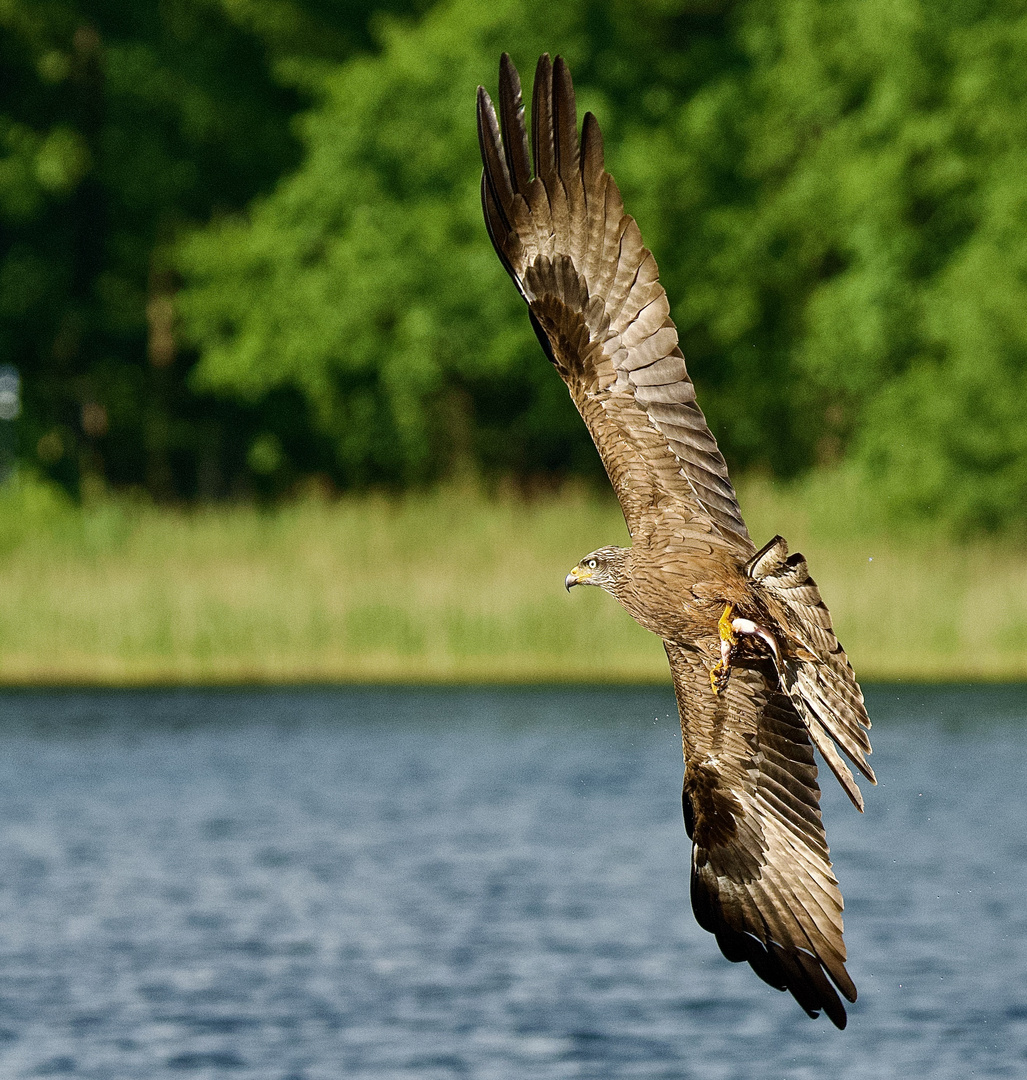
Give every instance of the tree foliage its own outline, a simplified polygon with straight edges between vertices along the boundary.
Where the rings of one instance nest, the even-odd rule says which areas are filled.
[[[727,424],[726,443],[741,460],[766,461],[775,471],[791,471],[846,456],[864,468],[896,507],[945,518],[961,529],[1027,519],[1027,320],[1027,198],[1023,185],[1027,132],[1027,19],[1016,4],[921,3],[915,0],[837,4],[790,0],[739,9],[735,31],[745,62],[707,86],[677,112],[666,157],[676,175],[709,177],[699,205],[673,206],[666,232],[694,233],[672,273],[679,318],[706,371],[717,368],[715,410]],[[717,174],[725,146],[730,148],[726,179]]]
[[[0,54],[7,91],[0,108],[0,362],[18,363],[28,391],[22,449],[72,486],[82,471],[163,494],[222,493],[236,484],[274,494],[314,471],[340,486],[419,483],[462,468],[519,476],[600,474],[596,457],[561,385],[542,359],[520,302],[489,247],[480,215],[473,103],[476,84],[494,87],[499,52],[510,51],[528,79],[539,51],[563,52],[574,71],[581,106],[600,115],[610,165],[659,262],[700,399],[732,467],[788,476],[839,461],[864,474],[891,506],[963,529],[1021,526],[1027,519],[1027,188],[1027,18],[1012,0],[574,0],[561,4],[427,0],[337,4],[329,0],[0,0]]]
[[[476,85],[494,80],[501,50],[533,58],[556,42],[584,77],[581,96],[586,104],[597,97],[586,76],[606,33],[614,36],[622,24],[615,11],[574,0],[555,8],[546,3],[454,1],[437,5],[419,23],[382,25],[379,54],[355,58],[318,81],[319,104],[304,116],[300,131],[305,151],[302,166],[246,214],[197,233],[180,248],[180,267],[191,285],[182,298],[182,313],[202,353],[196,387],[256,399],[279,388],[298,389],[336,450],[335,470],[345,483],[419,481],[465,466],[527,475],[559,469],[597,473],[598,462],[562,385],[541,362],[523,307],[486,240],[480,206],[480,169],[473,114]],[[630,92],[648,76],[637,54],[633,68],[619,63],[619,83]],[[595,25],[592,38],[579,28]]]
[[[352,3],[343,26],[332,28],[315,2],[223,0],[0,0],[0,62],[4,91],[0,106],[0,360],[20,368],[26,400],[19,431],[23,455],[74,490],[82,479],[146,487],[159,498],[198,492],[218,494],[247,467],[237,433],[261,429],[262,411],[194,395],[185,383],[194,358],[178,341],[173,301],[179,284],[171,255],[181,229],[227,211],[240,210],[299,162],[299,146],[291,131],[292,118],[309,98],[277,71],[295,65],[339,64],[370,41],[371,4]]]

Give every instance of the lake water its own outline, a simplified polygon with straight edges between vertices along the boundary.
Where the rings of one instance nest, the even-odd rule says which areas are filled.
[[[828,833],[844,894],[851,973],[861,993],[845,1032],[806,1017],[792,1000],[724,959],[688,909],[687,845],[680,817],[680,742],[670,693],[643,690],[327,691],[0,695],[0,1077],[233,1077],[266,1080],[557,1080],[561,1078],[954,1078],[1027,1076],[1027,687],[985,689],[876,688],[869,693],[879,788],[865,787],[867,815],[857,815],[822,769]]]

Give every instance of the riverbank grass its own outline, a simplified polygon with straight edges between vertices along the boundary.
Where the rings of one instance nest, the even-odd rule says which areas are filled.
[[[579,557],[604,543],[628,542],[617,504],[577,488],[526,499],[512,492],[484,494],[471,486],[403,496],[359,495],[332,501],[310,499],[266,511],[246,505],[171,511],[115,500],[75,509],[42,486],[24,483],[0,493],[0,685],[128,685],[181,683],[667,681],[666,661],[659,640],[638,628],[613,600],[596,590],[563,591],[563,577]],[[807,556],[858,675],[865,680],[1027,680],[1027,548],[996,540],[953,545],[924,531],[902,533],[877,522],[864,493],[822,478],[788,490],[752,480],[739,488],[742,506],[757,544],[779,532]]]

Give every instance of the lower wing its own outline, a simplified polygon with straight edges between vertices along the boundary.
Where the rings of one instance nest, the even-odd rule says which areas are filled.
[[[696,650],[665,643],[681,716],[685,757],[683,800],[686,829],[693,843],[690,896],[698,923],[714,935],[728,960],[748,962],[764,982],[790,992],[811,1017],[823,1010],[837,1027],[845,1027],[846,1014],[838,993],[853,1002],[857,991],[845,968],[841,894],[832,869],[820,812],[816,765],[807,728],[787,696],[778,689],[776,675],[769,661],[743,659],[733,667],[730,682],[721,694],[711,694],[707,665]]]

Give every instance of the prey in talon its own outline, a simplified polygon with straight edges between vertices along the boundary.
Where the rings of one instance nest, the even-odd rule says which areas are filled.
[[[757,639],[765,644],[780,674],[781,668],[781,656],[779,647],[776,639],[771,631],[749,619],[735,616],[733,606],[728,603],[718,622],[718,628],[720,639],[720,661],[711,668],[710,675],[711,686],[715,694],[719,694],[725,689],[730,675],[731,661],[739,641],[739,634]]]

